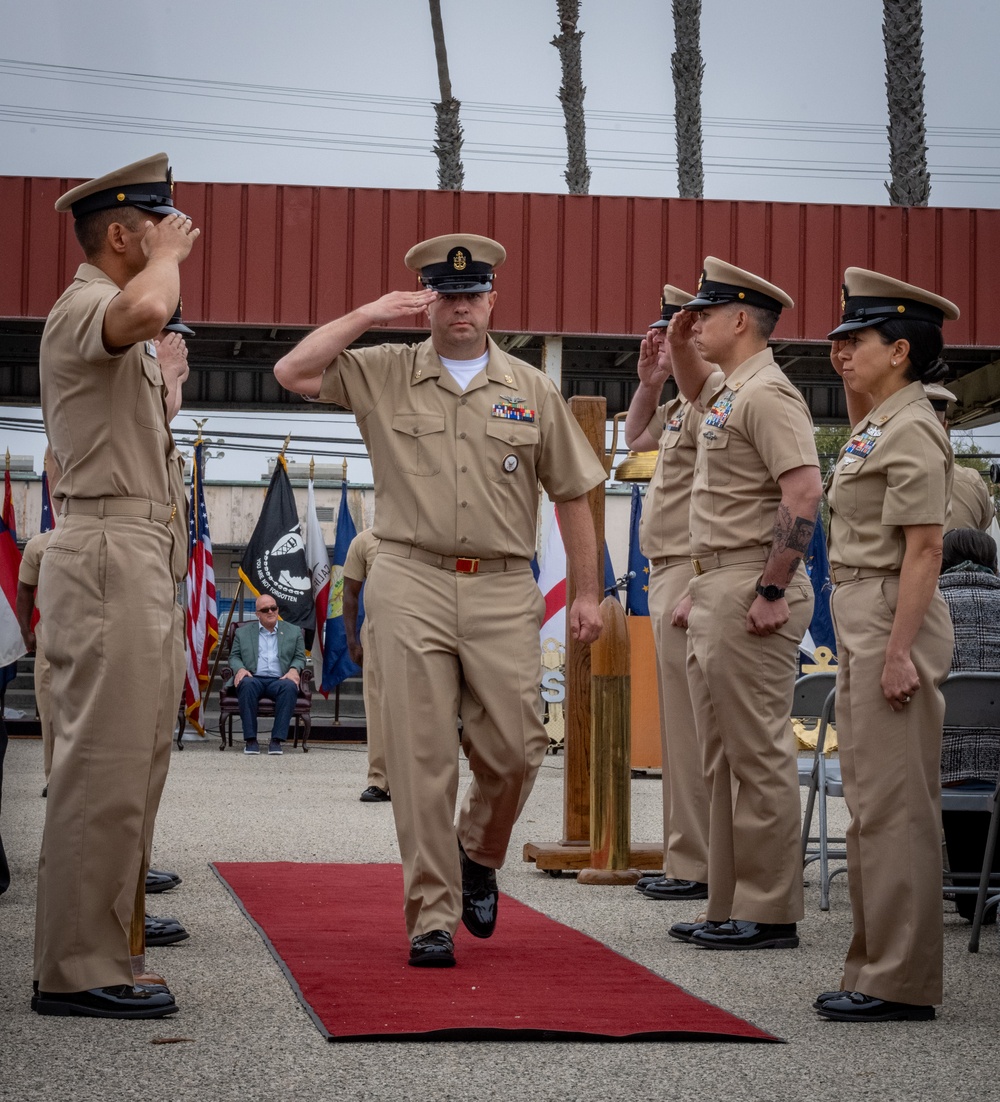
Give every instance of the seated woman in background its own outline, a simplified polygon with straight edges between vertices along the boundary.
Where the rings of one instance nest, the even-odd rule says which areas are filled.
[[[942,566],[939,588],[947,604],[953,622],[955,639],[951,672],[1000,671],[1000,579],[997,575],[997,545],[989,535],[977,529],[959,528],[944,535]],[[993,790],[1000,768],[1000,727],[991,730],[944,727],[942,747],[942,786]],[[972,811],[944,811],[942,815],[950,869],[963,872],[977,870],[982,866],[990,815]],[[975,895],[961,894],[956,897],[958,913],[971,922],[975,908]],[[1000,848],[993,861],[993,871],[1000,871]],[[996,922],[996,909],[990,909],[984,921]]]

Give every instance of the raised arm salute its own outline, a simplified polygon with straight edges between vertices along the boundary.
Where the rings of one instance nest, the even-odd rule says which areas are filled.
[[[487,335],[495,298],[494,273],[506,257],[502,245],[479,235],[453,234],[420,243],[408,251],[404,263],[421,278],[422,290],[392,292],[315,331],[275,366],[278,381],[295,392],[353,409],[371,458],[378,506],[373,531],[379,541],[366,592],[366,612],[378,659],[386,675],[381,701],[387,771],[404,872],[405,920],[411,944],[409,963],[421,967],[451,966],[455,962],[453,936],[460,921],[477,937],[491,936],[497,916],[496,870],[502,865],[514,823],[531,788],[548,741],[538,715],[542,599],[529,568],[535,548],[539,482],[556,503],[578,596],[568,618],[573,632],[585,642],[599,634],[597,550],[585,494],[604,480],[604,471],[558,391],[543,373],[504,353]],[[382,345],[354,350],[347,347],[371,326],[396,322],[426,311],[431,337],[418,345]],[[463,715],[463,741],[474,777],[456,826],[453,815],[459,774],[455,741],[458,701],[464,696],[477,704]]]

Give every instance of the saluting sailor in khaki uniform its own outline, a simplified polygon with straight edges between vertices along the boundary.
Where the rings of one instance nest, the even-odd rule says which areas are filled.
[[[660,319],[652,324],[642,343],[638,366],[639,384],[631,402],[625,424],[626,443],[634,451],[658,450],[656,464],[645,498],[640,529],[640,548],[651,564],[648,597],[656,653],[663,771],[664,874],[639,881],[645,896],[656,900],[707,899],[709,803],[701,752],[687,683],[687,618],[689,584],[694,575],[690,557],[689,508],[698,437],[699,415],[682,395],[661,405],[659,399],[672,371],[665,331],[673,315],[693,296],[669,284],[663,287]]]
[[[829,487],[831,577],[835,584],[831,607],[838,644],[837,727],[845,797],[852,816],[847,835],[848,873],[854,928],[839,991],[822,993],[814,1004],[821,1016],[846,1021],[925,1020],[934,1017],[934,1005],[942,1000],[943,934],[941,891],[940,767],[944,701],[938,687],[950,669],[953,647],[952,621],[938,587],[943,526],[952,485],[953,457],[949,442],[920,384],[936,380],[946,369],[941,360],[943,320],[960,316],[953,303],[922,289],[864,269],[848,268],[844,278],[844,311],[841,325],[831,333],[833,367],[842,374],[854,434],[840,454]]]
[[[47,436],[62,474],[54,493],[62,515],[43,557],[39,581],[39,605],[50,663],[54,747],[38,881],[35,970],[39,991],[32,1004],[39,1013],[112,1017],[158,1017],[178,1009],[169,992],[133,988],[129,933],[137,882],[145,875],[153,823],[165,778],[183,671],[182,613],[175,599],[188,557],[183,465],[167,426],[181,394],[175,379],[163,377],[153,341],[171,317],[179,298],[179,268],[200,232],[172,204],[166,154],[159,154],[77,187],[57,200],[56,210],[71,211],[86,260],[47,318],[40,349],[41,397]]]
[[[541,597],[528,565],[535,549],[539,481],[557,505],[569,563],[579,590],[568,620],[575,637],[590,642],[599,634],[597,550],[585,494],[605,480],[604,471],[555,386],[543,373],[507,355],[488,336],[494,270],[506,257],[501,244],[477,235],[451,234],[413,246],[404,262],[422,278],[423,291],[392,292],[315,331],[276,365],[275,374],[287,389],[353,409],[372,461],[378,508],[373,529],[381,544],[370,575],[372,640],[384,680],[383,715],[387,765],[404,873],[406,928],[411,940],[410,963],[421,967],[454,965],[452,935],[460,919],[475,936],[490,937],[496,920],[496,869],[502,865],[513,826],[531,788],[548,741],[539,713]],[[346,347],[374,325],[397,322],[427,310],[432,337],[416,346],[384,345],[350,351]],[[455,733],[462,694],[464,737],[473,779],[454,829],[458,763]]]
[[[814,596],[802,561],[815,525],[821,485],[811,417],[803,398],[775,364],[767,343],[782,308],[794,305],[786,292],[755,275],[708,256],[697,296],[672,320],[668,333],[677,385],[700,410],[699,437],[690,512],[691,552],[695,575],[690,584],[688,678],[710,791],[708,922],[674,924],[671,935],[711,949],[793,948],[799,944],[795,924],[803,913],[800,803],[795,740],[789,720],[798,648],[811,617]]]
[[[989,529],[995,516],[993,500],[979,471],[956,462],[954,466],[954,482],[944,529],[946,532],[956,528],[975,528],[985,532]],[[948,405],[958,400],[954,393],[938,383],[924,384],[924,392],[947,434],[949,426]]]

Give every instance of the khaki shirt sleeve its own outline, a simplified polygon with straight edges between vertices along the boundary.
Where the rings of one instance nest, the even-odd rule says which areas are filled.
[[[665,417],[666,403],[657,407],[645,429],[646,432],[654,439],[659,440],[664,430],[665,424]]]
[[[782,378],[776,386],[771,380],[757,388],[753,401],[747,404],[746,429],[749,438],[774,481],[787,472],[805,466],[819,467],[812,419],[807,406],[796,390]]]
[[[317,402],[336,404],[353,411],[359,421],[363,420],[376,405],[384,390],[391,370],[405,371],[409,369],[399,353],[401,346],[380,345],[370,349],[346,350],[333,360],[324,373]]]
[[[608,475],[566,403],[550,381],[544,405],[541,411],[541,440],[536,472],[538,479],[551,499],[557,503],[580,497],[605,481]]]
[[[119,289],[102,280],[93,280],[85,286],[74,296],[72,313],[67,315],[67,322],[72,328],[72,333],[69,337],[83,362],[93,365],[101,365],[119,359],[123,353],[119,351],[113,354],[105,348],[103,337],[103,320],[110,302],[120,293]]]
[[[364,533],[358,535],[352,540],[347,553],[343,569],[344,577],[357,581],[364,581],[367,576],[367,563],[364,551]]]
[[[880,458],[886,477],[886,486],[881,513],[883,525],[898,526],[945,523],[946,518],[951,450],[947,440],[936,424],[914,418],[906,424],[906,431],[893,433],[882,441],[886,446]]]

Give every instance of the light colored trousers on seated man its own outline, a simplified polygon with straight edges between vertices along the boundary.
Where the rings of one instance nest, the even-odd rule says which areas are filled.
[[[459,815],[457,835],[470,858],[496,869],[504,862],[511,832],[532,787],[549,742],[541,718],[540,686],[541,658],[539,634],[545,603],[529,569],[471,575],[451,573],[429,565],[379,552],[372,567],[366,592],[366,615],[371,617],[371,635],[382,678],[382,724],[393,811],[404,873],[405,919],[408,938],[438,929],[454,932],[462,918],[461,874],[455,819],[459,771],[458,711],[461,700],[464,744],[473,776]]]

